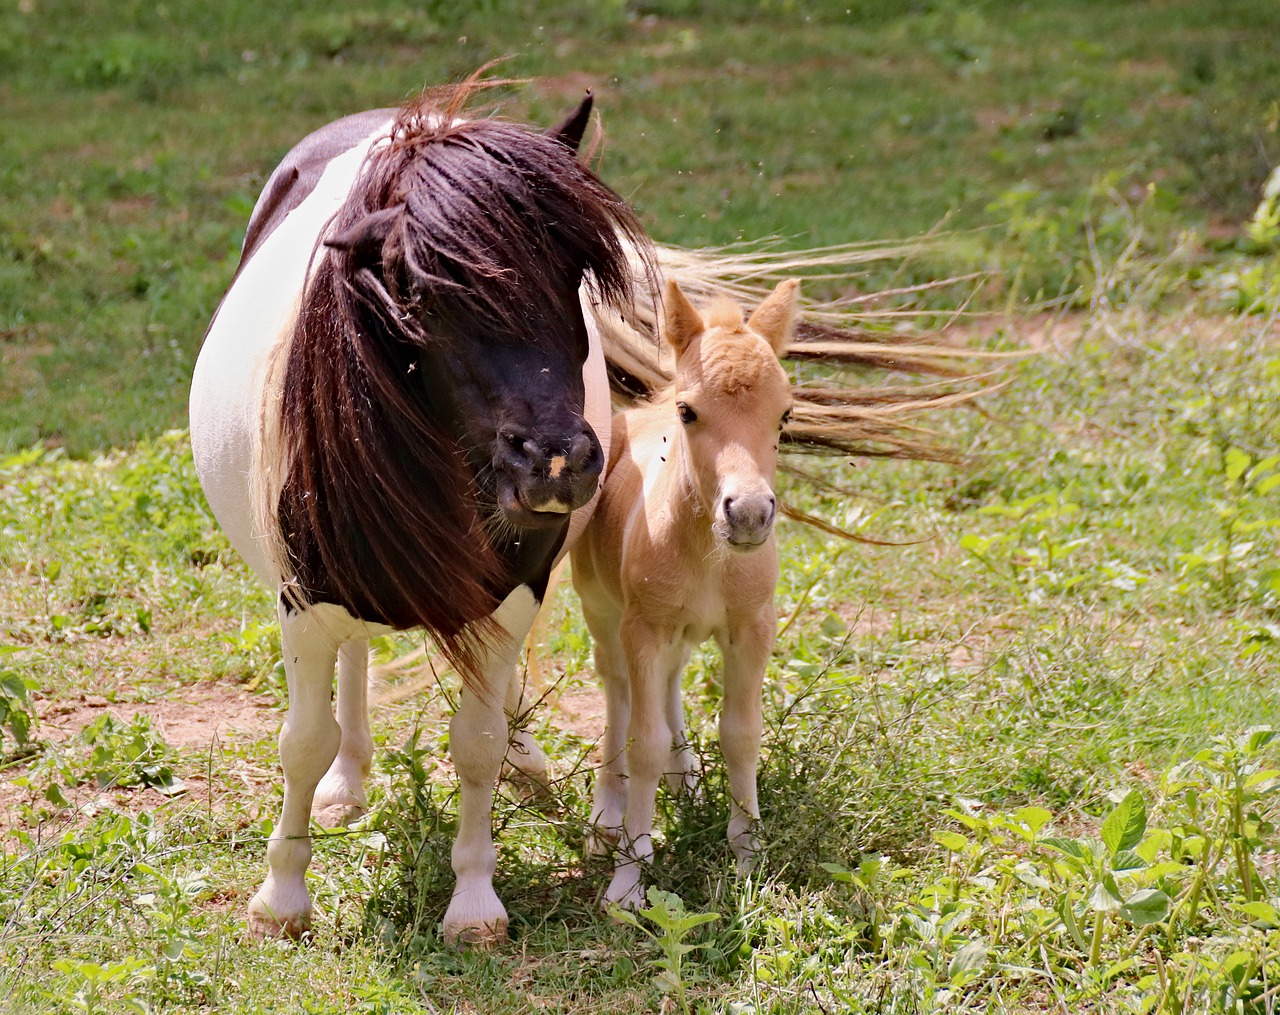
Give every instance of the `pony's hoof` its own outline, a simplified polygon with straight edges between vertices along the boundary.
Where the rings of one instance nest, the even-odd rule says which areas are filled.
[[[259,898],[255,897],[249,904],[247,916],[248,931],[254,940],[271,940],[283,938],[295,941],[299,941],[311,931],[311,916],[310,911],[279,919]]]
[[[475,926],[463,926],[451,927],[446,923],[444,933],[445,944],[460,950],[491,951],[506,944],[508,940],[507,921],[504,919],[493,924],[483,924]]]
[[[312,818],[319,825],[324,828],[336,829],[350,825],[361,819],[368,813],[367,808],[357,803],[334,803],[313,810]]]
[[[525,804],[544,805],[553,800],[550,771],[545,769],[540,772],[528,772],[514,766],[508,766],[503,774],[503,778],[516,792],[521,802]]]

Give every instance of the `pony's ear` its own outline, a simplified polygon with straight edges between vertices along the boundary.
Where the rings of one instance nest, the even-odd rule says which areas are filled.
[[[662,334],[679,355],[687,348],[690,342],[704,330],[704,323],[696,308],[691,304],[675,280],[669,279],[666,285],[663,303],[663,323]]]
[[[748,320],[748,328],[766,340],[780,356],[792,335],[797,314],[799,281],[795,279],[788,279],[778,284],[772,293],[757,307]]]
[[[367,214],[348,227],[324,239],[324,245],[330,248],[351,253],[359,260],[372,257],[380,258],[384,244],[405,208],[402,204]]]
[[[547,136],[559,142],[574,152],[578,151],[588,123],[593,105],[593,95],[589,90],[576,110],[556,126],[545,132]]]

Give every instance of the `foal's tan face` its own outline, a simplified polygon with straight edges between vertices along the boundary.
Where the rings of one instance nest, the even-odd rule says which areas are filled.
[[[769,539],[778,506],[774,491],[780,433],[791,406],[791,387],[772,343],[740,321],[717,324],[714,317],[707,328],[678,353],[676,375],[677,410],[684,438],[688,467],[700,504],[712,517],[713,532],[734,550],[747,551],[763,546]]]

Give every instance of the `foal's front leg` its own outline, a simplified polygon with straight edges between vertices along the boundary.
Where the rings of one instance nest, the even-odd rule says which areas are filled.
[[[508,728],[504,704],[520,645],[536,616],[538,603],[527,586],[519,586],[503,603],[493,617],[507,634],[490,643],[478,682],[464,691],[450,725],[450,754],[460,781],[458,833],[452,851],[452,864],[457,883],[444,920],[445,942],[489,946],[506,940],[507,914],[492,885],[496,859],[491,820],[494,789],[508,745]]]
[[[605,901],[636,909],[645,903],[640,869],[653,859],[652,831],[657,786],[669,767],[673,743],[669,715],[669,687],[667,677],[678,648],[673,649],[674,631],[662,631],[634,618],[623,618],[622,637],[630,680],[630,707],[626,767],[626,808],[622,839],[616,852],[615,873],[605,893]]]
[[[739,870],[745,872],[751,864],[758,846],[755,831],[759,818],[757,791],[757,771],[762,733],[762,695],[763,679],[776,634],[776,613],[771,603],[756,616],[731,626],[726,638],[718,636],[724,660],[724,694],[720,724],[720,739],[731,793],[731,814],[728,826],[728,840],[737,860]]]
[[[257,937],[299,937],[310,928],[311,906],[304,876],[312,854],[309,832],[309,820],[314,790],[338,751],[341,734],[330,705],[335,663],[342,638],[340,627],[346,611],[324,606],[295,610],[281,603],[278,610],[289,700],[288,710],[279,737],[279,750],[284,779],[284,800],[281,816],[268,841],[267,852],[269,871],[264,883],[249,904],[248,921],[251,933]]]

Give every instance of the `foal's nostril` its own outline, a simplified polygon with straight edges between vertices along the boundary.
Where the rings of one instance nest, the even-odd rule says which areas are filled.
[[[733,522],[732,507],[735,499],[731,497],[726,497],[723,503],[726,520]]]
[[[568,464],[571,469],[580,469],[589,464],[597,455],[599,447],[592,435],[586,432],[582,432],[575,437],[571,443],[568,455]]]

